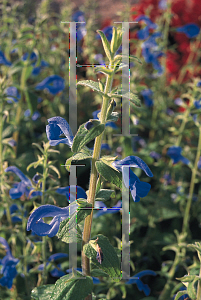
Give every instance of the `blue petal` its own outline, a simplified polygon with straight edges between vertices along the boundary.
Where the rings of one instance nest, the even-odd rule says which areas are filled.
[[[30,180],[23,174],[21,170],[20,171],[17,167],[13,166],[11,166],[7,168],[6,167],[5,172],[9,172],[9,171],[14,173],[20,178],[22,182],[28,186],[31,186],[32,185]]]
[[[149,35],[149,28],[147,25],[146,27],[138,31],[137,34],[138,39],[143,40],[143,39],[147,39]]]
[[[64,253],[58,253],[51,255],[48,259],[48,261],[54,261],[61,258],[65,258],[68,257],[68,254]]]
[[[7,65],[5,66],[10,66],[13,64],[7,60],[3,52],[1,50],[0,52],[0,64]]]
[[[155,29],[157,28],[157,25],[151,21],[148,17],[144,15],[141,15],[134,20],[139,22],[140,21],[144,21],[148,27],[148,28]]]
[[[185,33],[188,38],[192,38],[197,36],[198,35],[200,30],[199,26],[198,26],[195,24],[191,23],[191,24],[184,25],[183,27],[180,27],[175,30],[178,32],[180,32]]]
[[[65,143],[69,145],[71,147],[73,143],[73,139],[74,137],[70,127],[68,123],[64,118],[57,116],[58,117],[53,117],[49,119],[48,118],[49,125],[46,126],[47,139],[51,141],[51,143],[59,144],[57,143]],[[66,137],[66,139],[60,139],[59,136],[63,133],[64,133]]]
[[[122,160],[116,161],[115,160],[113,164],[116,168],[116,166],[122,166],[126,165],[132,167],[136,167],[141,169],[145,172],[147,176],[152,177],[153,177],[153,175],[151,171],[145,162],[140,158],[136,156],[128,156]]]
[[[5,248],[6,252],[7,252],[11,253],[10,248],[6,240],[2,237],[0,237],[0,242]]]
[[[65,82],[63,78],[58,75],[52,75],[46,78],[34,88],[37,90],[41,90],[46,89],[53,95],[55,95],[61,91],[65,88]]]

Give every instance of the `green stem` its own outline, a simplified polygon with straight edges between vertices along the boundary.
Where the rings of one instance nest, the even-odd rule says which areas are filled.
[[[19,127],[22,111],[22,105],[23,99],[26,83],[26,79],[25,75],[26,75],[27,66],[26,61],[24,63],[25,65],[22,71],[20,85],[21,93],[21,97],[18,104],[17,109],[15,121],[15,126],[16,124],[17,129],[13,134],[13,139],[18,143],[19,134],[19,130],[18,125]],[[14,146],[15,155],[17,155],[17,146],[18,145]]]
[[[46,236],[43,236],[42,239],[42,258],[44,266],[42,276],[41,285],[46,284],[47,280],[47,276],[48,276],[46,268],[47,257],[46,254],[46,243],[47,239]],[[46,151],[44,153],[43,171],[42,186],[42,190],[41,205],[45,205],[45,189],[47,174],[47,159],[48,157],[47,152],[47,148]]]
[[[196,175],[198,167],[198,162],[200,157],[201,151],[201,125],[199,128],[199,136],[198,145],[195,162],[194,161],[194,166],[192,171],[192,175],[190,184],[189,195],[185,211],[183,223],[182,233],[186,233],[188,231],[189,227],[190,211],[192,200],[195,183]]]
[[[92,204],[92,207],[94,207],[94,202],[96,190],[98,172],[97,172],[95,164],[98,159],[99,159],[100,155],[102,139],[104,132],[105,131],[97,137],[96,136],[92,160],[92,164],[90,178],[89,188],[89,192],[87,201]],[[83,241],[82,246],[83,246],[88,243],[90,239],[92,222],[93,214],[93,209],[90,215],[86,217],[84,226],[83,237]],[[109,100],[107,97],[103,97],[103,99],[100,117],[100,122],[103,124],[107,123],[106,122],[106,117]],[[90,266],[88,256],[87,258],[82,250],[82,267],[84,275],[90,275]],[[107,79],[105,89],[105,93],[109,93],[111,90],[111,88],[113,80],[113,74],[107,76]]]
[[[199,279],[198,283],[197,292],[197,299],[201,299],[201,282]],[[200,262],[200,270],[199,275],[201,278],[201,256],[198,251],[198,255]]]

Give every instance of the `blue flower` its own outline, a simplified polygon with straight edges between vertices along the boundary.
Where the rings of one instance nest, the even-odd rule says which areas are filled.
[[[101,150],[104,150],[111,151],[111,149],[108,143],[103,143],[101,146]]]
[[[201,157],[200,157],[197,165],[199,170],[200,168],[201,170]]]
[[[197,24],[192,23],[190,24],[188,24],[178,28],[175,30],[178,32],[184,33],[188,38],[192,38],[196,37],[199,33],[200,30],[199,26],[195,25]]]
[[[87,196],[85,191],[82,187],[73,185],[70,186],[65,187],[61,187],[56,190],[56,191],[58,194],[65,195],[68,201],[71,200],[71,202],[75,201],[77,199],[81,199],[79,198],[86,199],[87,199]],[[75,193],[73,192],[76,191]]]
[[[201,107],[201,97],[199,100],[195,101],[194,102],[195,107],[198,109],[200,109]]]
[[[147,16],[143,15],[142,15],[138,17],[134,20],[138,22],[140,21],[144,21],[145,22],[147,26],[146,27],[142,29],[137,32],[138,39],[142,40],[148,38],[149,34],[149,29],[156,29],[157,27],[157,25],[150,20]]]
[[[29,57],[30,62],[31,60],[31,65],[34,66],[35,66],[36,63],[38,58],[37,54],[33,51],[29,56],[29,53],[25,53],[22,57],[21,59],[24,61],[26,61]]]
[[[44,236],[48,235],[48,237],[52,237],[56,235],[59,229],[60,223],[60,222],[64,220],[74,213],[77,210],[78,206],[77,204],[72,204],[68,206],[63,208],[60,208],[53,205],[43,205],[35,209],[30,216],[27,223],[27,231],[31,231],[40,236]],[[45,217],[53,217],[52,221],[48,224],[41,219]]]
[[[140,201],[140,197],[145,197],[148,193],[151,187],[151,185],[150,184],[145,182],[141,182],[139,178],[134,174],[130,168],[129,169],[129,174],[127,174],[127,173],[124,166],[135,167],[142,169],[146,174],[147,176],[152,177],[153,177],[153,175],[151,171],[147,165],[143,160],[136,156],[128,156],[122,160],[116,161],[113,162],[113,166],[118,170],[122,172],[123,176],[123,180],[126,187],[126,188],[130,188],[131,193],[132,197],[135,202],[139,202]]]
[[[142,95],[146,106],[151,107],[153,106],[153,99],[150,97],[154,94],[153,93],[151,89],[146,89],[142,91],[141,90],[141,95]]]
[[[158,153],[154,151],[152,151],[151,153],[150,151],[150,156],[156,160],[156,161],[161,158],[161,155]]]
[[[5,93],[7,97],[8,100],[6,101],[9,103],[18,102],[20,99],[21,98],[19,93],[16,87],[15,86],[11,86],[11,87],[6,88]]]
[[[41,116],[39,112],[37,111],[35,111],[32,116],[33,117],[31,117],[33,121],[35,121]],[[30,109],[28,109],[24,112],[24,116],[26,117],[29,117],[31,113]]]
[[[40,66],[34,68],[32,72],[32,74],[33,76],[37,76],[43,68],[49,66],[49,65],[46,61],[42,60]]]
[[[43,192],[39,191],[34,191],[34,189],[30,180],[23,174],[21,170],[14,166],[11,166],[7,168],[6,167],[5,172],[9,172],[10,171],[16,174],[21,180],[21,182],[17,183],[16,183],[13,185],[14,187],[10,189],[9,194],[12,199],[16,199],[21,197],[25,192],[26,196],[31,198],[37,196],[41,196]]]
[[[49,125],[46,126],[46,131],[47,137],[51,146],[55,146],[61,143],[67,144],[70,147],[72,147],[74,137],[70,127],[68,123],[64,118],[57,116],[49,119],[48,118]],[[61,136],[63,134],[67,137],[65,138],[60,138],[60,134]]]
[[[62,271],[61,266],[60,264],[57,264],[56,267],[51,270],[50,273],[52,277],[61,277],[65,275],[66,273]],[[50,261],[51,262],[54,262],[59,259],[61,258],[65,258],[69,256],[68,255],[64,253],[58,253],[51,255],[48,259],[49,262],[48,263],[47,261],[46,266],[48,266]],[[41,271],[44,269],[44,264],[40,264],[42,265],[38,266],[38,270]]]
[[[167,0],[160,0],[158,6],[159,8],[163,10],[167,9]]]
[[[114,122],[108,121],[105,125],[106,127],[110,127],[114,129],[118,129],[118,127]],[[98,115],[100,112],[100,110],[97,110],[92,113],[94,119],[98,119]]]
[[[185,164],[189,164],[190,162],[189,160],[181,155],[182,149],[181,147],[177,146],[173,146],[169,148],[167,152],[167,155],[173,160],[173,164],[175,164],[179,162],[180,161],[181,161]]]
[[[65,80],[61,77],[58,75],[52,75],[46,78],[35,87],[36,90],[42,90],[46,89],[50,94],[55,95],[60,92],[65,88]]]
[[[7,60],[3,52],[1,50],[0,53],[0,64],[8,66],[11,66],[13,64]]]
[[[20,222],[22,222],[22,218],[19,217],[15,215],[17,211],[18,212],[19,212],[19,208],[18,208],[17,204],[12,204],[9,209],[10,211],[11,219],[13,223]],[[4,214],[6,214],[6,210],[4,210]],[[26,216],[26,212],[25,211],[24,216]]]
[[[17,145],[17,143],[14,139],[10,139],[8,142],[8,144],[12,147],[13,147]]]
[[[142,47],[142,54],[144,58],[146,63],[151,63],[154,69],[158,71],[159,72],[155,75],[159,76],[163,73],[163,69],[158,60],[158,58],[159,58],[164,55],[164,53],[158,50],[158,46],[155,40],[157,38],[161,36],[161,34],[160,32],[156,32],[149,37],[149,39],[144,42],[141,47]]]
[[[79,10],[75,12],[72,16],[72,20],[75,22],[84,22],[86,23],[78,23],[77,26],[77,38],[76,36],[77,42],[81,41],[86,34],[87,32],[85,24],[87,23],[85,22],[84,13],[82,11]],[[80,47],[80,49],[82,53],[82,49]]]
[[[99,284],[100,282],[101,281],[97,278],[92,276],[93,284]],[[71,269],[67,269],[66,272],[68,273],[72,272],[72,267]],[[76,270],[82,272],[82,269],[80,268],[76,268]]]
[[[111,214],[119,212],[121,207],[122,207],[122,201],[120,200],[111,208],[107,208],[107,206],[101,201],[95,201],[95,208],[102,208],[101,210],[97,212],[94,216],[94,218],[96,218],[102,215],[107,214]]]
[[[138,273],[129,279],[125,284],[133,284],[133,283],[137,284],[137,286],[139,290],[139,291],[143,291],[146,296],[149,296],[151,291],[148,285],[143,283],[140,279],[141,279],[141,277],[148,275],[156,276],[157,275],[154,271],[150,270],[145,270],[143,271],[142,271]]]
[[[15,266],[18,264],[19,260],[13,257],[10,249],[8,244],[4,238],[2,237],[0,237],[0,242],[5,248],[6,252],[6,256],[1,260],[0,261],[0,265],[2,265],[1,274],[3,274],[3,276],[0,280],[0,285],[3,286],[7,287],[10,289],[11,289],[13,281],[17,274],[17,271]]]

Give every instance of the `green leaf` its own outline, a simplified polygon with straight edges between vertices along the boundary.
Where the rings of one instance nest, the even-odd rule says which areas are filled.
[[[7,126],[3,131],[2,136],[2,138],[4,138],[9,136],[13,133],[14,129],[14,126],[12,125]]]
[[[188,291],[179,291],[176,295],[174,300],[179,300],[180,297],[188,293],[186,292]]]
[[[112,112],[111,114],[107,119],[107,121],[111,121],[115,122],[118,121],[119,117],[119,113],[117,112]]]
[[[97,235],[96,237],[89,241],[89,243],[85,245],[84,246],[83,250],[85,254],[88,258],[91,258],[92,264],[96,266],[95,267],[100,269],[109,275],[114,281],[119,282],[121,279],[121,273],[119,260],[115,250],[108,240],[108,238],[102,235]],[[103,253],[103,260],[101,264],[96,260],[97,251],[96,248],[97,242]],[[96,243],[95,240],[98,236],[98,240]]]
[[[192,300],[196,300],[197,299],[196,295],[196,291],[195,286],[194,286],[197,281],[201,279],[197,276],[197,278],[196,278],[191,282],[188,283],[187,291],[189,296]]]
[[[103,32],[99,30],[97,30],[97,31],[101,38],[104,49],[105,52],[109,60],[110,62],[111,60],[111,56],[110,45],[107,39],[107,38]]]
[[[106,75],[110,75],[114,72],[113,71],[112,69],[109,69],[105,67],[99,66],[101,67],[95,67],[94,72],[97,73],[99,72],[104,74]]]
[[[196,280],[200,280],[199,279],[199,277],[195,275],[187,275],[185,276],[180,278],[176,278],[176,279],[181,281],[184,282],[192,282],[195,278],[196,276],[198,279]]]
[[[98,269],[93,269],[91,272],[91,276],[96,277],[108,277],[108,274],[103,271],[104,270]]]
[[[115,98],[122,98],[122,96],[127,99],[129,100],[130,98],[130,101],[138,107],[141,107],[141,102],[137,95],[132,93],[133,92],[129,92],[131,93],[123,91],[121,89],[119,90],[117,90],[115,94],[109,94],[110,97]]]
[[[48,166],[48,168],[52,169],[58,176],[58,178],[61,178],[59,170],[53,165],[49,165],[51,166]]]
[[[110,97],[102,91],[100,90],[99,83],[92,80],[83,80],[85,81],[80,81],[76,84],[79,85],[86,86],[92,89],[93,90],[97,91],[98,93],[105,97]]]
[[[102,161],[97,161],[96,163],[96,167],[98,172],[105,180],[110,182],[112,183],[121,189],[122,187],[122,174],[119,172],[115,170],[106,164]]]
[[[35,110],[36,112],[38,101],[37,103],[38,96],[36,94],[29,91],[28,94],[29,99],[32,109],[32,114]]]
[[[117,63],[118,61],[122,61],[122,58],[125,58],[123,57],[128,58],[128,57],[131,59],[129,60],[135,62],[136,61],[141,64],[142,64],[142,62],[138,57],[131,55],[129,56],[121,54],[122,55],[116,55],[114,58],[114,63]]]
[[[85,153],[81,152],[80,152],[78,153],[77,153],[71,157],[67,159],[65,163],[65,169],[66,167],[67,171],[70,171],[71,162],[74,161],[84,160],[90,158],[91,158],[91,156]]]
[[[105,127],[105,125],[100,123],[101,122],[97,120],[97,121],[94,125],[90,130],[85,129],[84,127],[86,123],[81,125],[79,128],[77,133],[73,140],[72,151],[75,152],[79,152],[85,145],[98,136],[104,131]]]
[[[40,145],[36,143],[32,143],[32,145],[37,147],[41,152],[43,155],[44,153],[44,151]]]
[[[78,211],[73,214],[70,218],[71,219],[68,218],[60,223],[60,227],[58,233],[57,232],[57,237],[63,241],[63,242],[68,243],[76,241],[80,242],[81,240],[82,242],[82,234],[80,234],[80,229],[78,224],[86,218],[91,212],[92,205],[87,202],[86,199],[80,199],[85,201],[80,201],[81,205],[78,206]],[[71,236],[69,233],[69,229],[75,228],[73,227],[77,227],[77,233],[74,232],[76,231],[71,231]]]
[[[31,298],[37,300],[50,300],[51,298],[52,293],[55,287],[55,285],[53,284],[47,284],[49,285],[45,285],[38,287],[34,288],[31,293]]]
[[[96,202],[97,200],[100,201],[106,201],[110,199],[113,194],[114,196],[114,190],[104,189],[100,189],[98,193],[96,194],[95,198]]]
[[[86,296],[92,293],[93,287],[93,282],[92,278],[88,276],[84,277],[80,272],[76,272],[79,277],[83,277],[84,278],[77,279],[76,277],[72,277],[72,275],[71,274],[63,276],[58,280],[56,281],[54,289],[51,296],[51,300],[84,300]]]

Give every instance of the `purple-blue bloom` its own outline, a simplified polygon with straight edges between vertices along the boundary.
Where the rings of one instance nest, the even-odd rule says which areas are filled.
[[[200,157],[197,165],[198,169],[201,169],[201,157]]]
[[[3,52],[1,50],[0,53],[0,64],[8,66],[11,66],[13,64],[7,60]]]
[[[61,266],[60,264],[57,264],[57,267],[53,268],[50,272],[51,276],[54,277],[61,277],[65,275],[66,273],[62,271]],[[48,258],[48,262],[46,264],[47,267],[49,264],[49,262],[54,262],[59,259],[61,258],[65,258],[69,256],[68,255],[64,253],[57,253],[52,255]],[[38,270],[41,271],[44,269],[44,264],[42,264],[38,266]]]
[[[185,34],[188,38],[192,38],[196,37],[199,33],[200,29],[199,26],[195,25],[197,24],[191,23],[190,23],[176,29],[177,32],[180,32]]]
[[[101,201],[95,201],[95,208],[102,208],[101,210],[97,212],[94,216],[94,218],[96,218],[102,215],[107,214],[111,214],[119,212],[122,206],[122,201],[120,200],[111,208],[107,208],[107,206]]]
[[[148,285],[143,283],[140,279],[141,279],[141,277],[149,275],[155,276],[157,275],[154,271],[150,270],[146,270],[142,271],[138,273],[129,279],[125,284],[131,284],[135,283],[137,286],[139,290],[139,291],[143,291],[144,292],[146,296],[150,296],[149,295],[151,291]]]
[[[136,156],[128,156],[122,160],[116,161],[113,162],[113,166],[118,170],[122,172],[123,176],[123,180],[126,187],[130,189],[132,197],[135,202],[139,202],[140,201],[140,197],[145,197],[148,193],[151,187],[151,185],[150,184],[145,182],[141,182],[139,178],[134,174],[130,168],[129,169],[129,174],[127,174],[127,170],[125,169],[126,165],[128,167],[136,167],[141,169],[145,172],[147,176],[152,177],[153,177],[153,175],[151,171],[147,165],[143,160]]]
[[[6,256],[1,260],[0,261],[0,265],[2,265],[1,274],[3,274],[3,276],[0,280],[0,285],[3,286],[7,287],[10,289],[11,289],[13,281],[17,274],[16,265],[18,264],[19,260],[13,257],[9,246],[5,239],[2,237],[0,237],[0,242],[5,248],[6,252]]]
[[[31,63],[33,67],[36,63],[38,58],[38,57],[36,53],[34,52],[30,53],[32,54],[26,53],[24,54],[21,59],[24,61],[26,61],[29,57],[29,60],[33,63]]]
[[[93,284],[99,284],[100,282],[101,281],[97,278],[92,276],[93,282]],[[77,269],[73,269],[81,272],[82,272],[82,268],[75,268]],[[71,269],[67,269],[66,272],[68,273],[72,272],[72,267]]]
[[[32,116],[33,117],[31,117],[33,121],[35,121],[41,116],[39,112],[37,111],[35,111]],[[24,112],[24,116],[27,117],[28,117],[32,114],[31,113],[30,109],[28,109]]]
[[[158,6],[159,8],[163,10],[167,9],[167,0],[160,0]]]
[[[86,25],[85,19],[84,17],[84,13],[81,11],[79,10],[75,12],[72,16],[72,20],[75,22],[85,22],[85,23],[78,23],[77,26],[77,36],[76,38],[78,42],[81,41],[86,34],[87,32],[85,24]]]
[[[55,146],[61,143],[67,144],[70,147],[72,147],[74,137],[70,127],[68,123],[64,118],[57,116],[49,119],[48,118],[49,125],[46,125],[46,131],[47,137],[51,146]],[[67,137],[65,138],[60,138],[60,134],[61,136],[63,134]]]
[[[198,100],[194,101],[194,106],[198,109],[200,109],[201,107],[201,98]]]
[[[106,127],[110,127],[114,129],[118,129],[118,127],[114,122],[108,121],[105,125]],[[92,113],[94,119],[98,119],[98,113],[100,113],[100,110],[97,110]]]
[[[150,156],[156,160],[156,161],[161,158],[161,155],[158,153],[154,151],[152,151],[151,153],[150,151]]]
[[[151,21],[148,17],[144,15],[141,15],[134,20],[138,22],[140,21],[144,21],[145,22],[147,26],[144,28],[138,31],[137,34],[138,39],[142,40],[148,38],[149,34],[149,29],[156,29],[157,27],[157,25]]]
[[[35,87],[36,90],[42,90],[46,89],[50,94],[55,95],[60,92],[65,88],[65,81],[61,76],[57,75],[52,75],[46,78]]]
[[[181,155],[182,149],[181,147],[177,146],[173,146],[169,148],[167,152],[167,155],[173,160],[173,164],[175,164],[179,162],[180,161],[181,161],[185,164],[189,164],[190,162],[189,160]]]
[[[11,87],[6,88],[5,93],[7,96],[7,100],[8,98],[7,102],[9,103],[18,102],[20,99],[21,98],[19,93],[16,87],[15,86],[11,86]]]
[[[141,90],[141,94],[144,100],[145,105],[149,107],[152,107],[153,105],[153,99],[151,98],[153,94],[152,90],[150,89],[146,89],[142,91]]]
[[[25,192],[26,196],[31,198],[37,196],[41,196],[43,192],[39,191],[34,191],[34,189],[31,182],[23,173],[23,172],[16,167],[15,166],[11,166],[7,168],[6,167],[5,172],[9,172],[9,171],[14,173],[22,180],[20,181],[22,182],[16,183],[13,185],[14,187],[10,189],[9,194],[12,199],[16,199],[21,197]]]
[[[58,194],[65,195],[68,201],[71,200],[71,202],[75,201],[77,199],[81,199],[79,198],[86,199],[87,199],[87,196],[85,191],[82,187],[73,185],[70,186],[65,187],[61,187],[56,190],[56,191]]]
[[[52,237],[56,235],[59,229],[60,223],[60,222],[64,220],[74,213],[77,210],[78,206],[77,204],[73,204],[63,208],[57,207],[53,205],[43,205],[35,209],[31,214],[28,220],[27,225],[27,231],[31,231],[40,236],[44,236],[48,235],[48,237]],[[41,219],[45,217],[53,217],[52,221],[48,224]]]
[[[108,143],[102,143],[101,148],[101,150],[104,150],[111,151],[111,149]]]
[[[46,61],[42,60],[40,66],[34,68],[32,72],[32,75],[35,76],[39,75],[40,71],[45,67],[49,66],[49,65]]]

